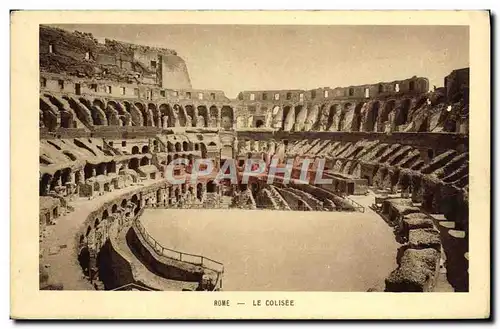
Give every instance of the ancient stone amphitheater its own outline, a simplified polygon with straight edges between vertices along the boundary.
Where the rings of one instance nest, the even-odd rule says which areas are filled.
[[[299,212],[310,211],[319,216],[364,216],[365,220],[383,224],[391,234],[394,263],[381,280],[381,286],[369,291],[468,291],[468,68],[457,69],[444,78],[443,87],[429,89],[428,79],[420,77],[365,85],[307,90],[242,91],[235,100],[227,98],[222,90],[193,90],[185,62],[174,50],[135,45],[107,39],[102,44],[88,34],[40,26],[40,48],[40,289],[67,290],[221,290],[225,272],[236,271],[213,255],[179,250],[160,240],[139,218],[146,212],[191,208],[201,217],[200,209],[237,209]],[[236,161],[239,178],[247,159],[293,163],[290,183],[277,176],[272,184],[267,184],[268,170],[251,178],[247,183],[215,180],[216,172],[228,158]],[[175,174],[189,177],[195,159],[212,159],[214,172],[197,180],[173,184],[166,179],[168,165],[177,158],[185,158],[188,164],[173,167]],[[307,174],[314,175],[318,158],[326,161],[324,175],[332,180],[332,184],[299,184],[299,175],[304,159],[312,159]],[[358,235],[368,236],[372,233],[359,230]]]

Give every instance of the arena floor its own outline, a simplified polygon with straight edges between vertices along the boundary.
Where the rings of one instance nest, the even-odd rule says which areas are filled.
[[[390,227],[377,215],[368,208],[365,213],[333,212],[303,212],[252,210],[193,210],[147,209],[141,217],[143,225],[163,246],[185,252],[203,255],[223,263],[225,267],[223,289],[227,291],[365,291],[371,288],[384,289],[384,280],[392,270],[396,268],[396,254],[398,246]]]

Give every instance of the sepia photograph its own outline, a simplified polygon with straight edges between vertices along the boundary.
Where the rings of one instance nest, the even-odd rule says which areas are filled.
[[[224,292],[358,292],[392,296],[407,293],[441,293],[466,294],[470,292],[469,263],[470,239],[474,226],[469,226],[469,163],[483,160],[471,157],[469,110],[475,85],[471,83],[470,26],[466,24],[353,24],[305,24],[171,23],[154,20],[149,23],[38,23],[37,56],[39,89],[38,143],[38,291],[149,291],[194,294],[203,291],[211,307],[295,307],[298,298],[225,298]]]

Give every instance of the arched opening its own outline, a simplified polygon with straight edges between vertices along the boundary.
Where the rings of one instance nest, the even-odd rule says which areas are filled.
[[[149,147],[148,145],[144,145],[142,148],[142,153],[144,154],[149,153]]]
[[[92,105],[93,105],[102,110],[106,109],[105,108],[105,105],[103,101],[100,99],[96,98],[92,103]]]
[[[422,121],[418,127],[417,131],[420,132],[425,132],[429,131],[429,118],[427,117],[425,117]]]
[[[149,125],[148,120],[149,122],[148,110],[144,103],[138,102],[136,102],[135,105],[136,107],[139,111],[142,120],[143,126],[147,126]]]
[[[132,149],[132,154],[139,154],[139,147],[137,146],[133,146]]]
[[[191,126],[194,127],[196,126],[197,121],[197,117],[195,114],[194,107],[191,105],[186,105],[185,108],[186,113],[191,119]]]
[[[109,216],[108,210],[104,210],[103,215],[102,213],[102,218],[103,220],[108,218]]]
[[[182,147],[183,151],[188,151],[188,144],[185,140],[182,144]]]
[[[92,177],[93,175],[93,165],[89,163],[87,163],[84,167],[84,179],[86,180]]]
[[[197,142],[194,146],[195,151],[199,151],[199,145]]]
[[[218,108],[214,105],[210,107],[209,112],[210,110],[210,115],[209,126],[213,128],[217,127],[219,119],[218,110]]]
[[[180,127],[186,127],[187,120],[186,118],[185,111],[180,105],[176,104],[174,106],[174,112],[178,119],[178,120]]]
[[[415,81],[413,80],[409,82],[409,91],[414,91],[415,89]]]
[[[261,119],[255,121],[257,122],[255,124],[256,128],[260,128],[264,126],[264,124],[263,120],[259,120]]]
[[[366,122],[365,131],[371,132],[375,130],[376,126],[376,123],[378,116],[380,106],[380,102],[379,101],[375,101],[370,108],[368,113]]]
[[[96,217],[94,224],[94,228],[97,228],[100,223],[99,219],[97,218]]]
[[[171,163],[173,159],[172,155],[168,155],[167,158],[167,165]]]
[[[234,114],[233,109],[229,106],[223,106],[221,110],[221,125],[223,129],[228,130],[232,129],[233,128]]]
[[[107,173],[112,173],[116,172],[116,162],[114,161],[110,161],[110,162],[106,164]]]
[[[174,127],[175,123],[175,119],[173,115],[173,112],[171,108],[168,104],[161,104],[159,108],[160,113],[161,117],[162,127]]]
[[[47,194],[47,187],[49,187],[49,184],[51,179],[51,175],[47,174],[44,174],[41,179],[40,182],[39,190],[41,195],[43,196]]]
[[[207,193],[215,193],[216,191],[216,183],[215,185],[214,181],[210,180],[207,184]]]
[[[61,123],[61,128],[76,128],[76,121],[73,120],[73,116],[70,112],[66,111],[60,111]]]
[[[381,124],[379,126],[379,131],[383,132],[384,130],[385,132],[385,125],[389,120],[390,114],[394,109],[396,104],[395,100],[391,100],[387,102],[386,102],[384,106],[383,110],[380,115],[378,120]]]
[[[133,158],[131,159],[130,159],[128,164],[128,168],[133,170],[137,170],[139,166],[139,162],[138,158]]]
[[[115,203],[112,207],[111,211],[112,213],[116,213],[118,209],[118,205],[116,204]]]
[[[71,169],[69,168],[65,168],[67,169],[62,170],[61,175],[61,183],[63,187],[64,185],[70,181]]]
[[[181,152],[182,150],[181,143],[179,142],[178,141],[175,145],[175,151],[177,152]]]
[[[358,103],[355,108],[351,126],[351,131],[360,131],[362,118],[361,114],[361,110],[364,105],[364,103]]]
[[[143,157],[140,161],[140,166],[145,166],[150,164],[149,159],[148,157]]]
[[[167,142],[167,151],[170,152],[174,152],[175,150],[173,143],[172,144],[169,140],[169,142]]]
[[[131,202],[135,204],[136,206],[134,210],[134,214],[137,215],[139,213],[140,209],[140,204],[139,199],[137,195],[135,195],[131,198]]]
[[[156,104],[152,103],[148,103],[147,109],[148,107],[148,113],[153,115],[152,116],[153,126],[156,126],[157,121],[158,123],[159,116],[158,118],[159,112],[159,111],[157,108]]]
[[[97,176],[101,175],[105,175],[106,170],[107,166],[107,164],[103,162],[104,163],[99,163],[96,167],[96,174]]]
[[[327,129],[331,129],[330,128],[334,122],[334,120],[335,116],[340,109],[340,105],[339,104],[335,104],[331,106],[330,107],[328,115],[327,128]]]
[[[352,106],[352,104],[350,103],[346,103],[344,106],[343,110],[340,113],[340,115],[338,125],[338,130],[341,131],[345,128],[344,127],[345,123],[344,124],[345,118],[345,114],[349,111]]]
[[[288,116],[290,112],[291,108],[291,106],[284,106],[283,109],[282,125],[281,129],[284,130],[285,130],[286,123],[286,119]]]
[[[127,199],[123,199],[121,203],[121,207],[124,208],[128,207],[127,206]]]
[[[408,114],[411,107],[411,99],[405,99],[402,103],[397,112],[395,125],[398,126],[406,124],[406,123],[408,119]]]
[[[208,120],[209,122],[207,106],[201,105],[197,107],[198,112],[197,123],[196,125],[199,127],[208,127]]]

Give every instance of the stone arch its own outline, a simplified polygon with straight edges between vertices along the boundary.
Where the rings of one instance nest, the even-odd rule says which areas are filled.
[[[192,127],[196,127],[197,123],[197,114],[193,105],[185,105],[185,109],[186,113],[187,116],[191,117],[191,125]]]
[[[352,103],[348,102],[344,104],[343,109],[340,113],[338,125],[338,131],[344,131],[346,126],[345,121],[349,121],[347,120],[346,119],[347,113],[351,111]]]
[[[218,126],[219,122],[219,109],[214,105],[212,105],[209,110],[210,114],[210,117],[208,123],[209,123],[208,126],[212,128],[216,128]]]
[[[328,116],[327,126],[327,130],[333,129],[334,130],[338,130],[338,123],[336,119],[340,114],[341,110],[341,105],[339,104],[332,104],[329,109]]]
[[[189,146],[188,142],[184,141],[182,144],[182,149],[183,151],[187,151],[189,150]]]
[[[232,107],[226,105],[222,107],[221,112],[221,124],[223,128],[227,130],[233,128],[234,116],[234,112]]]
[[[179,126],[182,127],[186,127],[187,121],[186,113],[184,108],[178,104],[175,104],[173,107],[173,111],[176,117],[177,117],[176,124],[178,121]]]
[[[197,107],[198,114],[196,124],[197,127],[208,127],[209,117],[209,115],[207,107],[205,105],[201,105]]]
[[[76,122],[74,119],[73,112],[66,110],[62,110],[64,111],[60,111],[61,123],[61,128],[76,128]]]
[[[299,104],[294,107],[295,112],[295,118],[294,127],[296,131],[303,131],[304,129],[304,125],[307,118],[308,110],[307,106],[304,106],[300,104]]]
[[[356,104],[354,111],[353,120],[352,118],[351,125],[351,131],[356,131],[354,132],[360,131],[362,120],[362,109],[365,103],[363,102],[359,102],[361,103]]]
[[[108,101],[104,111],[109,125],[123,126],[123,120],[120,119],[120,115],[122,110],[115,101],[109,100],[111,101]]]
[[[205,143],[200,143],[200,147],[201,153],[202,158],[207,158],[207,145],[206,147]]]
[[[175,150],[176,152],[180,152],[182,151],[182,147],[180,142],[176,142],[175,145]]]
[[[161,127],[161,118],[159,113],[159,109],[158,109],[156,104],[152,103],[149,103],[148,106],[148,115],[151,115],[152,122],[151,126]]]
[[[94,166],[92,164],[88,163],[86,163],[84,167],[84,179],[86,180],[92,177],[93,175]]]
[[[139,166],[139,159],[137,158],[133,158],[129,160],[128,164],[128,168],[133,170],[137,170]]]
[[[49,185],[52,177],[50,174],[46,173],[44,174],[43,174],[40,180],[39,188],[40,194],[41,196],[47,195],[48,189],[50,187]]]
[[[175,148],[173,143],[169,141],[167,143],[167,152],[175,152]]]
[[[147,114],[147,110],[146,106],[142,103],[141,102],[137,102],[134,104],[136,111],[131,111],[132,118],[132,122],[137,126],[147,126],[147,121],[148,119]]]
[[[153,117],[153,116],[150,109],[143,104],[142,103],[138,103],[142,105],[141,106],[139,109],[142,115],[143,121],[143,126],[154,126]]]
[[[381,132],[385,131],[384,127],[387,122],[388,122],[390,118],[390,114],[392,113],[396,106],[396,101],[394,100],[388,100],[384,105],[384,107],[380,114],[378,119],[379,127],[379,131]]]
[[[92,103],[92,105],[97,107],[102,110],[104,110],[105,109],[105,105],[104,101],[98,98],[95,98]]]
[[[145,156],[146,157],[141,158],[140,162],[140,166],[145,166],[150,164],[150,162],[149,158]]]
[[[116,163],[114,160],[109,162],[106,165],[106,169],[107,173],[112,173],[116,172]]]
[[[172,109],[169,104],[162,103],[159,107],[160,114],[162,119],[162,126],[163,128],[168,127],[174,127],[175,125],[175,116],[174,118]]]
[[[139,146],[135,145],[136,146],[133,146],[131,150],[132,154],[137,154],[141,153],[139,151]]]
[[[395,125],[398,126],[406,124],[408,120],[408,117],[409,111],[411,107],[411,99],[407,98],[402,101],[399,105],[397,109],[395,120]]]
[[[141,150],[143,154],[149,153],[149,147],[148,145],[144,145]]]
[[[291,105],[287,105],[283,107],[282,118],[282,122],[281,120],[282,125],[282,127],[281,125],[282,130],[286,130],[287,124],[287,122],[291,121],[291,119],[292,115],[294,117],[292,110],[293,107]],[[288,119],[289,117],[290,119]]]
[[[368,132],[372,132],[376,130],[377,117],[378,117],[380,107],[380,103],[379,101],[375,101],[370,104],[370,105],[369,109],[366,115],[366,118],[363,130]]]

